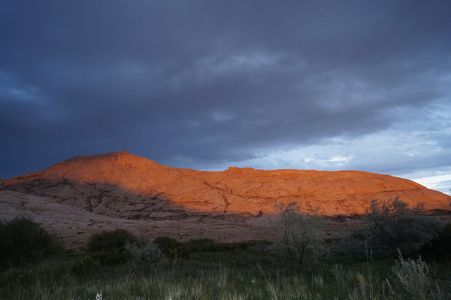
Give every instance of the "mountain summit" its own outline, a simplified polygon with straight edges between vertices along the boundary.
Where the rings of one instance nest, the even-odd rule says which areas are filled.
[[[193,215],[225,216],[229,215],[258,216],[275,212],[274,203],[298,201],[304,209],[319,209],[319,213],[329,216],[363,214],[373,199],[386,200],[397,197],[413,206],[419,201],[423,202],[426,210],[450,210],[449,196],[429,189],[412,181],[391,176],[359,171],[336,171],[332,172],[308,170],[257,170],[250,168],[230,168],[224,171],[201,171],[168,167],[124,151],[106,154],[74,157],[43,170],[5,180],[0,189],[24,193],[35,196],[51,197],[59,202],[101,215],[139,220],[167,220]]]

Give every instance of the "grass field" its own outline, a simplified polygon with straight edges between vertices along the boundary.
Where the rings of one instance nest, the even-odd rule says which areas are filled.
[[[290,271],[281,259],[265,251],[266,243],[262,242],[227,245],[209,250],[193,251],[189,258],[164,259],[157,263],[129,262],[123,264],[102,266],[86,253],[67,252],[63,256],[32,265],[3,269],[0,274],[0,299],[81,299],[85,300],[142,299],[196,299],[256,299],[338,299],[451,299],[451,265],[427,263],[417,259],[391,260],[356,259],[351,257],[326,256],[316,261],[311,261],[295,272]]]

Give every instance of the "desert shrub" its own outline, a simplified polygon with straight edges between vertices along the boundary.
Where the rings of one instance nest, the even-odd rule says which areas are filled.
[[[163,253],[155,243],[151,241],[145,240],[139,240],[141,241],[131,242],[127,241],[125,247],[132,259],[135,263],[139,263],[144,262],[153,263],[157,262],[164,257]]]
[[[434,260],[438,262],[451,262],[451,223],[449,223],[441,229],[438,233],[438,237],[423,245],[420,249],[421,255],[428,259]]]
[[[159,237],[154,240],[154,242],[159,248],[161,250],[165,257],[172,260],[182,258],[187,258],[191,257],[192,250],[189,246],[189,245],[181,243],[174,239],[169,237]]]
[[[395,253],[396,249],[400,248],[403,252],[409,255],[418,254],[419,246],[437,237],[441,225],[437,222],[425,216],[420,214],[422,210],[422,204],[418,203],[416,207],[410,208],[407,203],[397,198],[384,202],[377,200],[372,200],[370,207],[364,216],[364,220],[367,226],[363,231],[354,235],[363,237],[369,241],[377,253],[378,249],[384,251],[388,257],[393,257]]]
[[[108,265],[123,263],[127,261],[130,257],[125,247],[128,242],[136,242],[137,238],[132,234],[126,230],[122,229],[117,229],[113,231],[106,231],[98,233],[93,234],[90,238],[87,245],[87,249],[91,254],[94,259],[98,260],[101,264]]]
[[[0,222],[0,265],[5,267],[31,263],[37,263],[49,257],[62,253],[64,247],[61,239],[54,234],[49,232],[39,224],[28,218],[23,217],[19,218],[16,218],[8,222]]]
[[[194,252],[227,252],[234,251],[245,250],[256,244],[255,242],[244,242],[224,243],[220,243],[212,239],[206,238],[200,239],[194,239],[187,242],[186,245]]]
[[[89,256],[87,256],[75,262],[72,266],[70,270],[70,271],[73,275],[80,276],[88,275],[97,270],[100,269],[100,264],[98,260],[96,260]]]
[[[379,258],[386,258],[386,252],[378,252],[379,249],[373,249],[373,248],[364,235],[361,235],[361,232],[356,232],[348,236],[338,239],[329,240],[326,246],[329,258],[344,260],[352,262],[359,262],[371,260]]]
[[[230,250],[231,246],[230,248],[228,244],[222,244],[215,241],[212,239],[205,238],[201,239],[197,239],[191,240],[186,244],[192,249],[193,252],[220,252]]]
[[[165,255],[169,256],[175,251],[180,248],[182,244],[176,240],[172,238],[168,237],[157,237],[153,241]]]
[[[406,292],[414,299],[427,299],[426,296],[430,287],[429,269],[426,262],[422,261],[421,256],[416,260],[403,258],[400,251],[398,249],[399,258],[392,270],[393,276],[391,282],[394,284],[390,285],[390,281],[387,282],[391,287],[395,286],[399,288],[400,286]],[[391,289],[394,297],[396,296],[395,291],[392,287]]]
[[[308,256],[309,262],[313,262],[313,260],[322,249],[322,240],[320,236],[320,231],[323,225],[323,220],[315,211],[307,212],[303,212],[297,202],[293,202],[286,204],[283,202],[276,206],[279,212],[279,217],[274,225],[278,231],[278,238],[274,243],[269,246],[268,250],[278,256],[285,258],[288,264],[292,270],[300,269]]]

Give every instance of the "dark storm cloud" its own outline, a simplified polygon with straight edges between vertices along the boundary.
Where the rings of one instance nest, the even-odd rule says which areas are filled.
[[[240,162],[258,157],[256,152],[275,147],[308,146],[325,139],[340,136],[357,137],[389,129],[400,121],[399,112],[418,112],[450,97],[450,92],[445,87],[451,70],[451,22],[448,15],[451,5],[446,1],[314,1],[145,1],[2,1],[0,5],[0,72],[1,178],[43,168],[74,155],[126,150],[162,163],[182,167],[207,168],[220,163]]]

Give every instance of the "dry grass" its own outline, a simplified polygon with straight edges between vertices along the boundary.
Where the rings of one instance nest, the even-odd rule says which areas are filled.
[[[110,267],[103,267],[89,274],[75,275],[70,273],[70,268],[76,259],[48,262],[26,268],[11,269],[0,272],[0,299],[84,299],[95,299],[98,293],[102,293],[102,300],[136,299],[207,300],[213,299],[232,300],[258,300],[265,299],[278,300],[302,299],[352,300],[371,299],[375,300],[396,299],[449,299],[451,295],[449,292],[450,282],[435,280],[430,267],[420,259],[414,260],[400,258],[399,261],[362,263],[345,266],[341,264],[327,265],[311,273],[291,274],[263,265],[255,264],[240,268],[216,263],[206,263],[199,261],[187,261],[165,262],[143,266],[139,269],[132,264]]]

